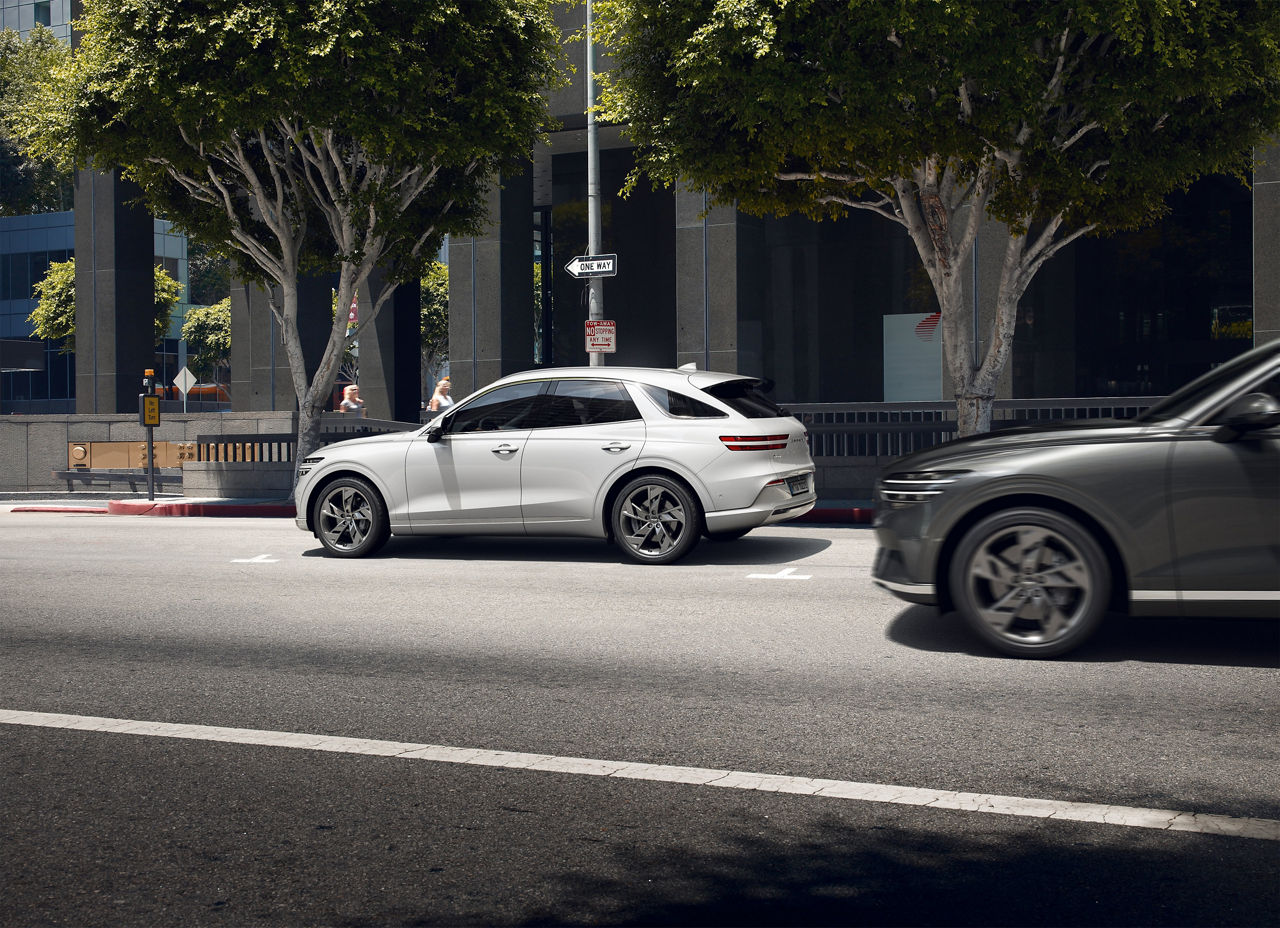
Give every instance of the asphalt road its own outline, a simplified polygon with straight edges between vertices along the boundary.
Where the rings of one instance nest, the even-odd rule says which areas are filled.
[[[898,602],[868,583],[875,539],[869,528],[766,528],[732,544],[701,544],[687,560],[665,569],[627,564],[603,542],[508,539],[394,539],[379,557],[353,562],[330,559],[288,520],[124,517],[63,513],[16,513],[0,503],[0,710],[388,741],[601,761],[758,774],[1280,821],[1279,626],[1241,621],[1114,620],[1082,651],[1055,662],[1023,662],[989,654],[952,618]],[[0,723],[0,925],[849,924],[1280,925],[1280,841],[871,801],[325,750],[320,749]]]

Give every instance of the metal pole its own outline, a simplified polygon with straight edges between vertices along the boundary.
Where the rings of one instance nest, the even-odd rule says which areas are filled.
[[[593,108],[595,104],[595,84],[594,79],[595,61],[592,31],[592,0],[586,0],[586,102],[587,134],[588,253],[592,255],[602,253],[598,136]],[[593,276],[589,279],[588,316],[590,320],[603,320],[603,279]],[[603,366],[603,360],[601,352],[590,352],[589,357],[589,366]]]
[[[146,443],[148,490],[148,501],[154,501],[155,495],[155,473],[154,450],[154,428],[149,426],[146,429],[147,438]]]

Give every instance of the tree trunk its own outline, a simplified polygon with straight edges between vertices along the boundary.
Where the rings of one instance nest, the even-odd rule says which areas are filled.
[[[960,437],[990,431],[997,387],[1011,357],[1018,304],[1040,263],[1028,267],[1027,236],[1010,234],[1007,240],[992,322],[984,340],[985,349],[979,358],[974,355],[977,344],[974,315],[958,282],[958,275],[935,276],[934,284],[942,315],[943,344],[957,411],[957,433]],[[973,261],[971,251],[965,259]]]

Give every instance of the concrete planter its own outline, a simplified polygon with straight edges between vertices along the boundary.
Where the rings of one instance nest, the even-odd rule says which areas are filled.
[[[184,497],[192,498],[269,499],[285,499],[291,496],[294,467],[293,462],[186,462],[182,468]]]

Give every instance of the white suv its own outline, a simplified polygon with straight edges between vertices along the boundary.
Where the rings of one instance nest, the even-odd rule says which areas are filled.
[[[814,470],[803,425],[763,396],[759,380],[738,375],[690,370],[593,367],[537,370],[507,376],[461,401],[420,430],[360,438],[326,446],[301,462],[295,495],[298,527],[314,533],[331,556],[360,557],[378,550],[391,534],[488,534],[611,537],[629,557],[644,563],[671,563],[688,553],[703,534],[712,539],[738,538],[757,527],[798,517],[815,506]]]

